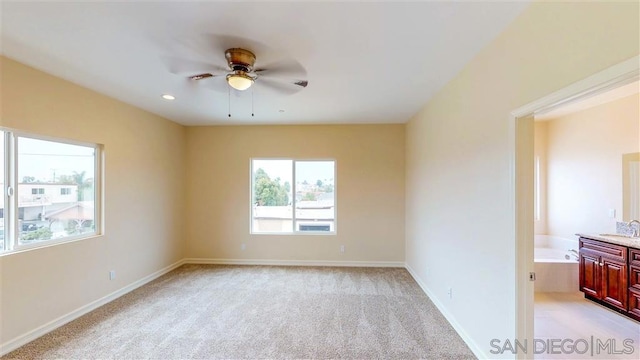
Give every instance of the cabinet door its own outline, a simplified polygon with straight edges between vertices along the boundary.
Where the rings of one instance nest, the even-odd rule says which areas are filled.
[[[603,257],[601,261],[602,280],[602,284],[601,288],[602,292],[601,296],[601,300],[618,308],[627,311],[627,296],[628,292],[627,279],[627,268],[626,263],[617,262]]]
[[[629,288],[629,295],[628,299],[629,305],[628,309],[630,316],[640,321],[640,291],[633,288]]]
[[[628,283],[629,287],[634,288],[638,291],[640,291],[640,266],[632,265],[629,269],[629,276]]]
[[[579,281],[580,290],[586,294],[599,299],[601,294],[599,290],[600,284],[600,270],[599,261],[600,257],[585,251],[580,251],[580,267],[579,272],[580,276]]]

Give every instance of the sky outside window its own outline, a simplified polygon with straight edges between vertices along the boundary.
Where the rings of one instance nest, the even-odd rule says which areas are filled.
[[[30,182],[58,182],[61,176],[71,176],[74,172],[79,173],[93,174],[94,170],[94,148],[90,147],[67,144],[29,138],[21,137],[18,140],[18,161],[19,165],[18,174],[18,181],[22,183],[26,180]]]

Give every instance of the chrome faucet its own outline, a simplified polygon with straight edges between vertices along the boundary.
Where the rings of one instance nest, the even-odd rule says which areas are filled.
[[[635,223],[636,224],[638,224],[638,227],[633,228],[632,238],[633,237],[639,237],[640,235],[640,230],[639,232],[640,225],[640,221],[636,220],[632,220],[627,223],[627,226],[631,228],[631,225]]]
[[[565,256],[566,261],[571,259],[571,255],[576,258],[573,260],[579,260],[579,254],[577,250],[573,249],[568,249],[567,252],[568,252]]]

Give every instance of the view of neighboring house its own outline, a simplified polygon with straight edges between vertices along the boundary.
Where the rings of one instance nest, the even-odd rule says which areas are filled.
[[[72,232],[79,230],[74,228],[90,227],[93,221],[93,202],[79,201],[78,185],[72,184],[36,182],[18,183],[18,230],[21,234],[22,241],[39,240],[43,237],[54,238],[69,235],[69,228]],[[4,217],[5,201],[4,197],[0,197],[0,231],[4,234]],[[93,199],[92,189],[82,190],[84,198]],[[44,234],[35,234],[38,230],[45,228],[50,229]],[[4,245],[0,241],[0,246]]]
[[[333,199],[325,201],[302,201],[297,204],[295,210],[295,231],[326,231],[331,232],[335,231],[335,219],[334,221],[335,208]],[[286,206],[258,206],[256,204],[253,208],[253,232],[291,232],[294,227],[293,222],[292,205]]]
[[[18,195],[19,219],[26,222],[44,220],[48,212],[56,211],[61,209],[76,202],[78,198],[78,186],[74,184],[29,183],[20,183],[18,186]]]

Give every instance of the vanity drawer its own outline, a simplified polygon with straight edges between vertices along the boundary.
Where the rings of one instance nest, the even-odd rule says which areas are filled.
[[[635,266],[639,266],[640,268],[640,249],[630,248],[629,249],[629,261],[630,265]]]
[[[584,238],[580,237],[580,250],[589,250],[609,259],[626,263],[628,255],[628,248],[624,246],[612,244],[606,242]]]

